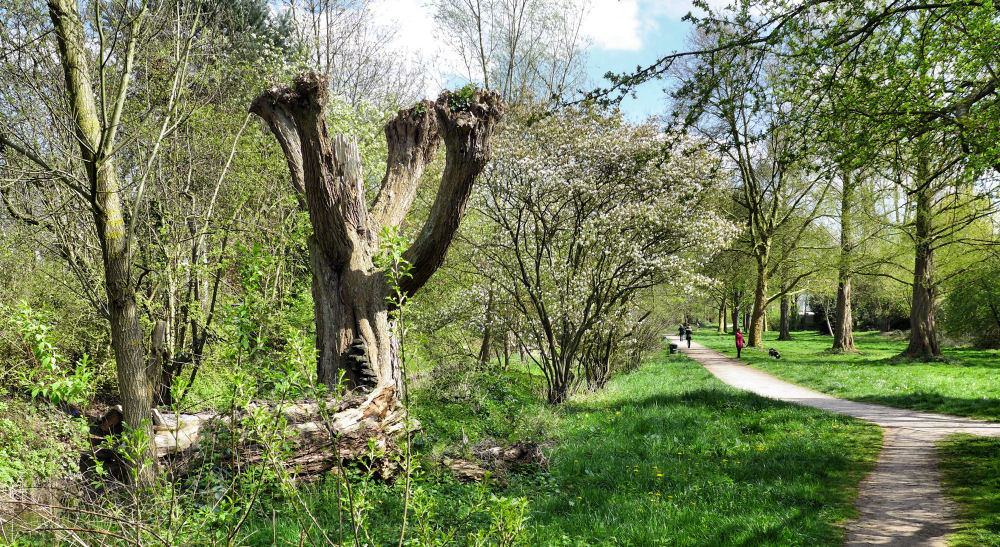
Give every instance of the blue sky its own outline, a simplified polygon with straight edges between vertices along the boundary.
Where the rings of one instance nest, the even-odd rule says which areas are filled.
[[[684,50],[692,26],[681,18],[692,8],[687,0],[591,0],[592,4],[584,30],[591,35],[592,44],[588,64],[589,73],[595,85],[605,86],[604,73],[634,71],[639,65],[644,66],[651,64],[664,55],[673,51]],[[621,107],[633,120],[640,121],[651,115],[663,113],[667,109],[663,88],[665,82],[657,81],[645,84],[638,89],[637,99],[625,98]]]

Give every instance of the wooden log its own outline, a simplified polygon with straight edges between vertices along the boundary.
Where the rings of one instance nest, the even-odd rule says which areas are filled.
[[[404,413],[392,385],[385,385],[364,396],[356,396],[341,400],[331,399],[324,401],[298,401],[290,403],[253,402],[233,414],[237,420],[261,411],[269,414],[280,413],[288,425],[286,431],[294,440],[294,454],[281,463],[286,467],[304,475],[323,472],[335,468],[339,457],[346,460],[356,460],[369,452],[369,439],[373,439],[376,451],[387,452],[393,445],[392,437],[406,428]],[[154,431],[158,457],[177,456],[197,448],[207,427],[214,425],[229,425],[233,416],[210,412],[191,414],[175,414],[158,412],[154,419]],[[245,462],[252,463],[261,461],[262,457],[259,451],[247,450]],[[338,450],[334,449],[334,437],[338,438],[336,443]],[[415,421],[411,420],[411,427],[418,427]]]

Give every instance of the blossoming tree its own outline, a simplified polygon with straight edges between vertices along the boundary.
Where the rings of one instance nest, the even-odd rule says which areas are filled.
[[[484,173],[474,207],[487,219],[489,227],[479,232],[475,243],[493,290],[503,293],[525,320],[516,333],[546,376],[549,403],[562,403],[581,380],[581,359],[588,341],[606,339],[598,333],[619,332],[625,337],[630,329],[611,329],[609,324],[629,316],[624,312],[639,292],[668,281],[694,287],[697,267],[728,241],[735,229],[722,215],[706,206],[708,195],[719,185],[715,158],[684,140],[665,158],[667,139],[654,125],[630,125],[620,115],[585,109],[564,111],[532,123],[508,124],[499,136],[497,156]]]

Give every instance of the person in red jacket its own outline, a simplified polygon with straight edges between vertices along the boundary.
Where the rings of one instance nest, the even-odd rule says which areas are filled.
[[[745,343],[743,336],[740,329],[736,329],[735,334],[735,340],[737,351],[737,358],[740,358],[742,348],[744,347]]]

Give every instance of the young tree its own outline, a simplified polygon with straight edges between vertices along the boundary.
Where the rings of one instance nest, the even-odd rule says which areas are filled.
[[[125,423],[143,435],[145,445],[136,462],[135,478],[140,486],[151,485],[155,472],[151,415],[154,387],[161,377],[154,358],[148,362],[137,301],[134,267],[136,260],[136,215],[129,215],[124,199],[131,197],[133,207],[144,199],[148,174],[164,138],[177,126],[179,97],[188,90],[188,65],[192,42],[198,34],[200,11],[198,4],[171,6],[143,2],[114,4],[98,1],[86,4],[83,11],[75,0],[50,0],[46,10],[51,28],[39,20],[40,6],[28,4],[14,10],[5,25],[24,24],[25,33],[12,35],[6,40],[22,40],[25,44],[4,68],[23,88],[10,90],[11,110],[5,110],[6,121],[0,128],[0,153],[21,172],[34,169],[35,178],[68,190],[72,199],[59,205],[66,213],[38,218],[14,207],[8,193],[3,198],[9,213],[24,222],[45,228],[54,234],[60,252],[71,266],[80,266],[88,242],[77,235],[67,239],[67,219],[74,219],[75,205],[81,203],[89,213],[103,271],[103,290],[89,292],[108,317]],[[132,87],[141,49],[150,43],[167,23],[186,32],[175,35],[175,55],[164,64],[165,99],[144,115],[160,127],[148,147],[136,155],[137,166],[120,166],[121,150],[133,141],[131,136],[121,139],[129,104],[133,103]],[[53,193],[42,190],[32,203],[52,206]],[[36,97],[46,107],[41,112],[31,109],[26,97]],[[40,72],[59,78],[58,83],[35,81]],[[36,121],[56,130],[46,135],[31,125]],[[51,117],[49,122],[39,122],[38,114]],[[62,94],[66,101],[51,99]],[[85,24],[83,16],[94,18]]]

